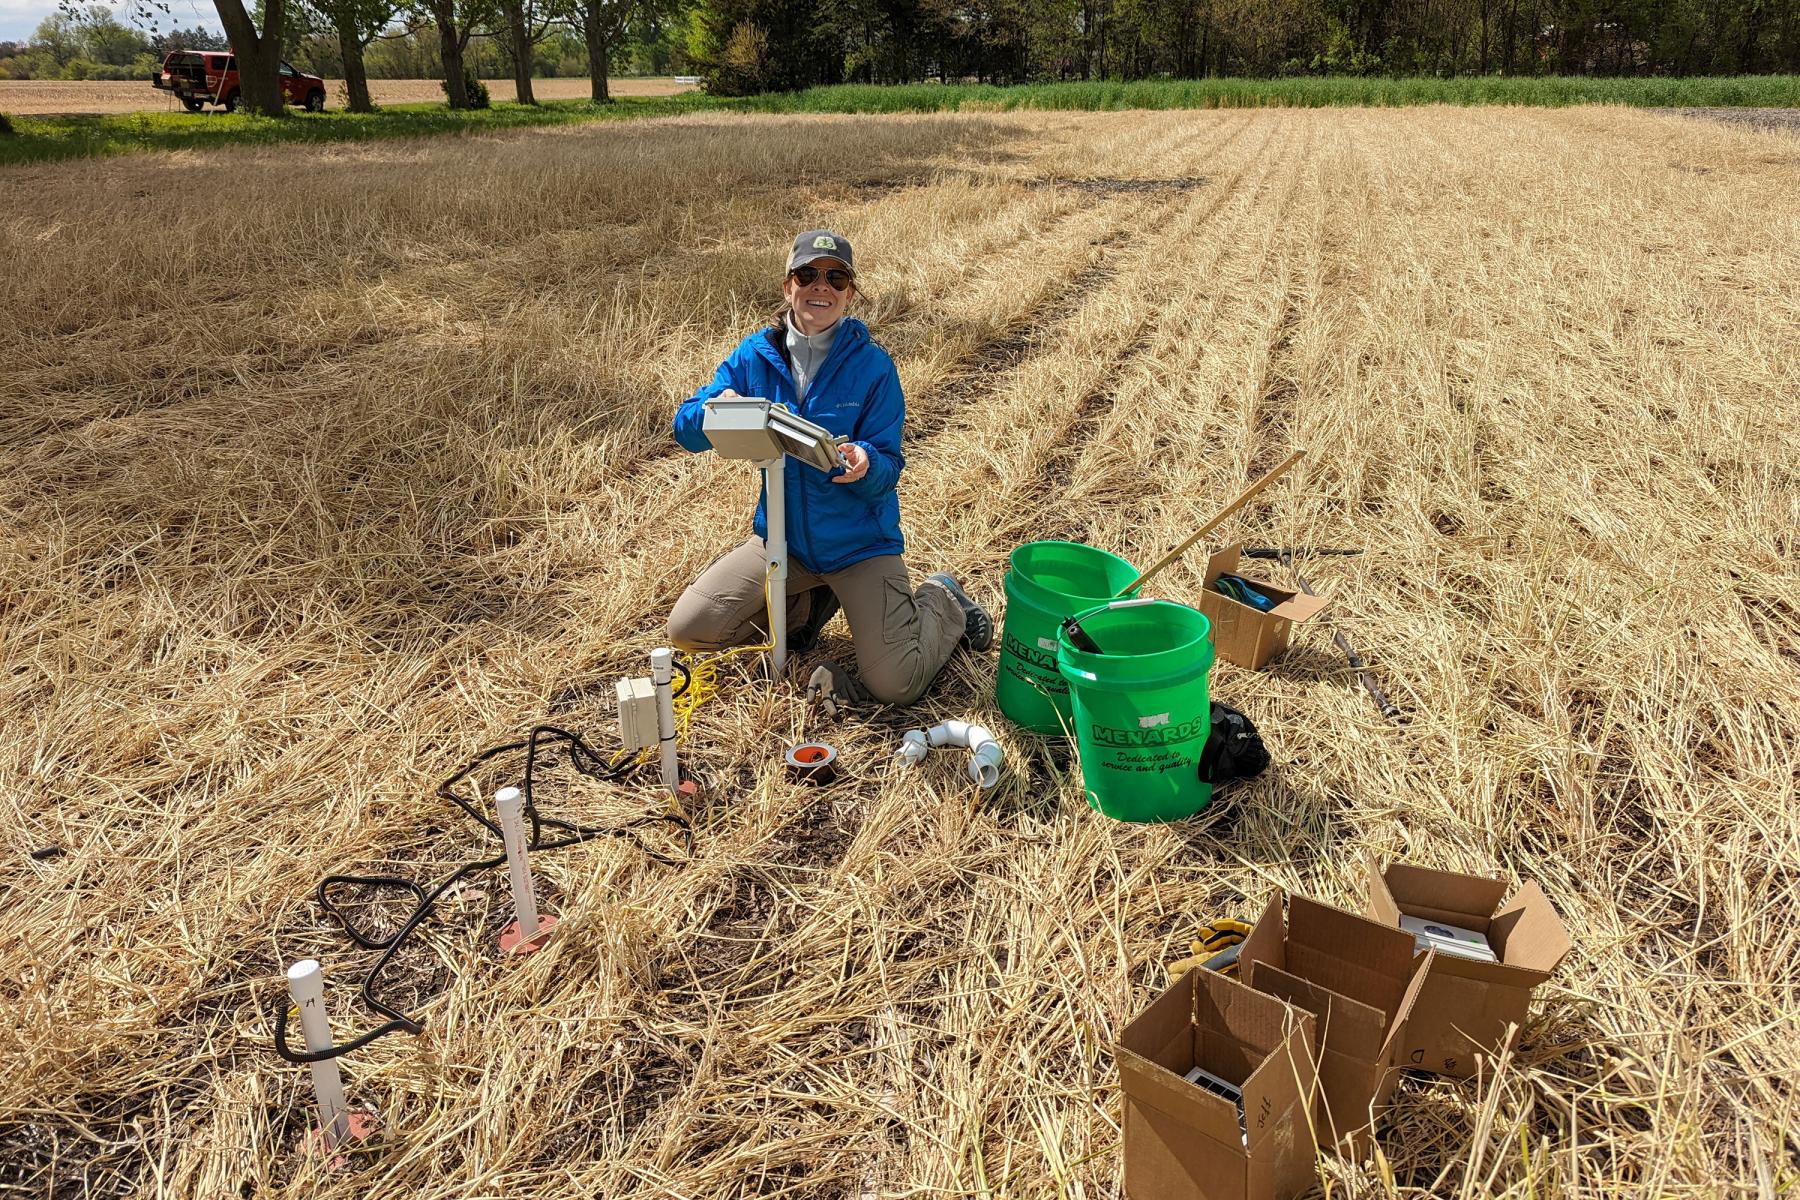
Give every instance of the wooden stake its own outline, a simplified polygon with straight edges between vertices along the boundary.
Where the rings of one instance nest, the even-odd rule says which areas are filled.
[[[1292,467],[1305,454],[1304,450],[1295,450],[1288,458],[1240,494],[1213,518],[1147,570],[1118,592],[1115,597],[1122,597],[1139,587],[1156,574],[1176,560],[1201,538],[1211,532]]]

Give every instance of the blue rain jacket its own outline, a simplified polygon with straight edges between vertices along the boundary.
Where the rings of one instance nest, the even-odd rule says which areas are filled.
[[[718,368],[712,381],[679,407],[673,422],[674,437],[684,448],[698,453],[712,448],[702,429],[704,402],[730,389],[745,397],[759,397],[782,403],[837,436],[847,436],[870,457],[864,477],[848,485],[832,481],[845,471],[840,467],[827,474],[794,459],[788,462],[785,477],[788,546],[791,558],[813,574],[831,574],[871,557],[903,553],[896,485],[905,461],[901,449],[904,402],[897,372],[890,355],[872,340],[863,321],[845,317],[802,405],[782,346],[780,326],[759,331],[746,338]],[[766,491],[755,509],[754,530],[759,537],[767,537]]]

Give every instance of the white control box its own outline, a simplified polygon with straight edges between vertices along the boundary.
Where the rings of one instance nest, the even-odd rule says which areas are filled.
[[[649,677],[622,678],[615,683],[622,744],[625,750],[651,749],[658,746],[660,739],[656,694],[653,682]]]
[[[1498,960],[1485,935],[1479,932],[1423,918],[1401,915],[1400,925],[1403,930],[1414,934],[1416,947],[1421,951],[1431,949],[1442,953],[1479,961],[1494,962]]]
[[[765,398],[740,398],[731,399],[717,398],[706,401],[703,410],[703,431],[716,453],[725,458],[761,461],[779,458],[785,449],[770,428],[771,403]]]

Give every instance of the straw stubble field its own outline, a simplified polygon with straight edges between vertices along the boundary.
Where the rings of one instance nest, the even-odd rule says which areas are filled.
[[[0,176],[0,305],[0,521],[0,794],[5,800],[0,1188],[20,1195],[1117,1196],[1120,1109],[1109,1044],[1208,916],[1251,916],[1276,886],[1359,907],[1363,853],[1539,880],[1578,944],[1501,1072],[1471,1084],[1408,1078],[1379,1165],[1322,1165],[1332,1195],[1773,1196],[1800,1174],[1795,1064],[1800,529],[1800,142],[1628,111],[1472,109],[894,118],[701,118],[473,140],[70,164]],[[990,706],[993,660],[960,657],[921,707],[825,721],[727,670],[686,751],[711,788],[695,806],[693,860],[667,868],[618,838],[540,857],[544,899],[565,917],[550,950],[517,967],[495,961],[505,885],[486,876],[457,891],[393,975],[392,996],[428,1021],[345,1059],[353,1100],[381,1113],[381,1141],[342,1178],[298,1156],[306,1077],[270,1050],[285,963],[323,959],[340,1039],[374,1023],[353,987],[367,963],[312,901],[324,873],[397,871],[427,881],[491,849],[431,789],[470,754],[548,717],[610,741],[610,680],[640,670],[679,589],[744,529],[753,486],[744,468],[673,448],[668,414],[770,305],[786,237],[819,222],[855,237],[874,329],[899,361],[911,411],[902,500],[915,570],[953,568],[996,604],[1007,552],[1023,539],[1073,536],[1147,563],[1291,444],[1310,457],[1225,532],[1260,543],[1363,547],[1308,571],[1408,719],[1385,723],[1319,628],[1265,673],[1218,668],[1214,692],[1260,724],[1277,764],[1206,818],[1163,828],[1111,823],[1086,809],[1065,748],[1009,732]],[[944,759],[903,777],[888,762],[899,729],[957,715],[1001,728],[1011,770],[983,797]],[[654,787],[605,785],[556,766],[539,789],[546,814],[599,823],[661,809]],[[829,791],[797,790],[773,766],[802,732],[839,745],[850,777]],[[204,169],[209,184],[176,211],[155,184]],[[1198,577],[1183,566],[1158,588],[1191,600]],[[821,652],[849,657],[841,623]]]

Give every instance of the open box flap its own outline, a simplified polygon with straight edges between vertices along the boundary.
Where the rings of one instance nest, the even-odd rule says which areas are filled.
[[[1135,1101],[1179,1119],[1221,1141],[1236,1145],[1239,1133],[1236,1106],[1187,1082],[1183,1077],[1195,1061],[1198,1033],[1195,1025],[1196,973],[1190,970],[1121,1030],[1115,1053],[1124,1092]]]
[[[1222,574],[1236,574],[1240,560],[1242,545],[1239,543],[1222,549],[1209,557],[1203,575],[1203,586],[1211,591],[1213,582]]]
[[[1286,619],[1297,623],[1311,619],[1329,608],[1330,601],[1328,597],[1297,592],[1274,606],[1267,615]]]
[[[1240,1145],[1241,1132],[1235,1104],[1194,1085],[1168,1068],[1120,1047],[1116,1055],[1123,1090],[1130,1100],[1174,1117],[1193,1129],[1228,1146]]]
[[[1285,968],[1287,963],[1285,950],[1286,924],[1283,909],[1283,892],[1277,891],[1270,898],[1240,947],[1239,962],[1266,961],[1275,966]]]
[[[1212,584],[1221,574],[1240,574],[1241,543],[1219,550],[1208,559],[1203,576],[1203,589],[1208,593],[1247,612],[1297,622],[1308,620],[1329,608],[1329,597],[1311,595],[1250,576],[1242,576],[1254,584],[1260,584],[1272,598],[1278,601],[1266,614],[1215,591]]]
[[[1549,973],[1557,967],[1573,947],[1566,929],[1551,903],[1535,881],[1528,881],[1495,913],[1489,932],[1491,944],[1506,965],[1527,971]]]
[[[1287,1007],[1284,1034],[1279,1044],[1243,1084],[1246,1120],[1245,1132],[1248,1144],[1253,1151],[1280,1129],[1282,1116],[1297,1105],[1306,1106],[1317,1089],[1317,1072],[1316,1026],[1310,1014]]]
[[[1449,956],[1440,956],[1434,951],[1428,951],[1418,959],[1417,968],[1400,1001],[1389,1028],[1385,1044],[1378,1060],[1385,1064],[1394,1064],[1402,1054],[1403,1034],[1412,1010],[1436,960]]]
[[[1258,961],[1248,964],[1248,982],[1258,989],[1288,1002],[1316,1018],[1316,1028],[1322,1051],[1373,1061],[1380,1055],[1387,1018],[1382,1010],[1352,999],[1314,982],[1301,978],[1270,963]]]
[[[1390,1023],[1412,976],[1415,956],[1414,935],[1374,920],[1294,894],[1289,898],[1286,955],[1286,970],[1357,1001],[1380,1009]]]
[[[1399,913],[1439,920],[1485,933],[1492,918],[1502,905],[1506,894],[1506,883],[1497,879],[1419,867],[1396,861],[1379,870],[1372,858],[1369,867],[1371,897],[1379,891],[1388,895]]]

